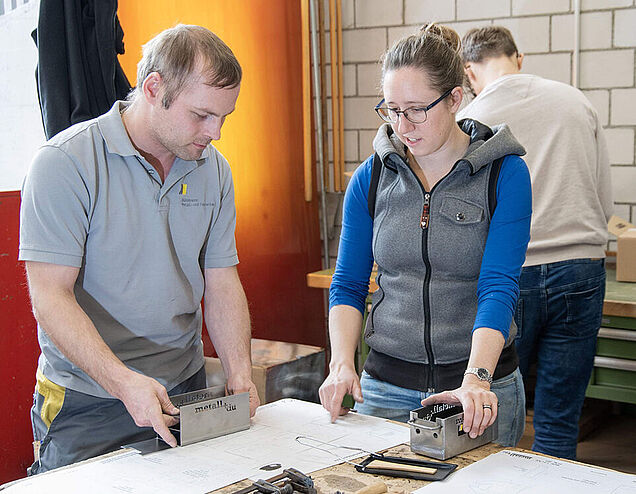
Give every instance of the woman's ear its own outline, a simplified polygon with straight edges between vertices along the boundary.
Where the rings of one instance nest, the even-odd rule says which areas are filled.
[[[460,86],[456,86],[451,92],[449,96],[450,110],[452,113],[456,113],[460,108],[463,97],[463,90]]]

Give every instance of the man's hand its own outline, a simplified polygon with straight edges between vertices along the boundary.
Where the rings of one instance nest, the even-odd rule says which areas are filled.
[[[163,440],[172,447],[177,446],[177,441],[168,428],[179,422],[179,409],[172,404],[165,388],[157,380],[132,371],[131,374],[116,397],[122,401],[137,426],[142,427],[152,427]]]
[[[359,378],[354,368],[347,366],[342,366],[338,367],[334,367],[319,389],[319,394],[321,403],[326,410],[329,411],[332,423],[335,422],[338,416],[347,414],[350,409],[342,407],[342,402],[345,394],[350,393],[356,402],[361,403],[363,400]]]
[[[229,394],[237,394],[245,392],[249,392],[250,417],[254,416],[257,408],[260,406],[260,401],[255,384],[248,378],[228,378],[226,389]]]

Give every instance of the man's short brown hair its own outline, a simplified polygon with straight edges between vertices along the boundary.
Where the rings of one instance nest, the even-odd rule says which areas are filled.
[[[486,26],[488,27],[475,28],[468,31],[465,35],[462,41],[462,56],[464,63],[469,62],[473,62],[478,63],[491,58],[497,58],[503,56],[509,57],[518,54],[518,50],[511,32],[507,28],[500,26]]]
[[[215,34],[201,26],[181,24],[163,31],[142,46],[143,55],[137,67],[137,87],[128,99],[134,99],[140,92],[140,86],[150,73],[155,72],[160,73],[165,90],[162,102],[163,108],[168,108],[174,100],[187,85],[194,72],[200,67],[208,85],[219,88],[234,88],[241,82],[242,70],[238,61],[229,47]]]

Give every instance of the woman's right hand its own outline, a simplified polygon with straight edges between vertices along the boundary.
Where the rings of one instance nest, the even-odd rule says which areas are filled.
[[[363,400],[359,378],[353,366],[330,366],[330,373],[319,389],[319,394],[321,403],[326,410],[330,413],[332,424],[336,420],[338,416],[347,414],[350,409],[342,407],[342,402],[344,397],[347,393],[351,394],[356,402],[361,403]]]

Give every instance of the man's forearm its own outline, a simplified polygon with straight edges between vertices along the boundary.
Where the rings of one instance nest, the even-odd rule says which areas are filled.
[[[247,301],[243,289],[237,276],[231,274],[214,280],[214,290],[206,291],[206,296],[204,302],[206,326],[215,349],[221,360],[227,378],[238,375],[251,379],[251,328]]]

